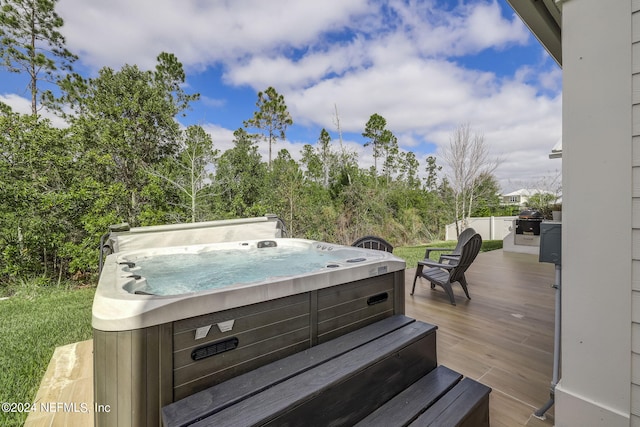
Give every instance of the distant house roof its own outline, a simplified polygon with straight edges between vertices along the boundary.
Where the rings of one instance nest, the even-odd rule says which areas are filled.
[[[531,196],[535,194],[546,193],[552,194],[548,191],[537,189],[520,189],[507,194],[502,195],[505,197],[518,196]]]

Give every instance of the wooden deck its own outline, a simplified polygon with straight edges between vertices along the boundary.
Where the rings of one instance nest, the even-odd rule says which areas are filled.
[[[413,269],[406,271],[406,315],[437,325],[437,362],[493,388],[490,398],[490,417],[492,426],[553,426],[553,406],[548,412],[546,420],[541,421],[531,415],[548,400],[552,369],[555,291],[550,286],[554,281],[554,265],[538,263],[536,255],[507,253],[498,250],[480,254],[467,273],[471,300],[467,301],[459,285],[454,284],[457,306],[450,305],[448,298],[440,287],[432,291],[426,281],[419,282],[414,296],[409,295],[414,273]],[[41,384],[36,402],[61,402],[91,405],[93,398],[92,381],[92,342],[87,341],[57,348]],[[91,406],[89,413],[65,411],[30,414],[25,426],[87,426],[92,424]]]
[[[29,413],[25,423],[25,427],[56,427],[60,426],[81,427],[93,425],[93,367],[92,340],[88,340],[63,346],[56,348],[46,371],[34,400],[37,409]]]
[[[542,421],[531,415],[548,401],[552,375],[555,291],[551,286],[555,280],[555,267],[551,264],[539,263],[537,255],[509,253],[499,250],[479,254],[466,274],[471,300],[467,300],[460,286],[454,283],[454,290],[457,306],[452,306],[442,288],[431,289],[425,279],[419,279],[414,296],[409,295],[415,270],[406,270],[406,315],[437,325],[437,362],[491,387],[490,404],[490,418],[492,427],[509,426],[553,426],[553,406],[547,413],[546,420]]]

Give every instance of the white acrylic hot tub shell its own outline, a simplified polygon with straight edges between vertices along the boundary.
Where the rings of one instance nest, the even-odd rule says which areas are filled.
[[[327,245],[351,255],[347,255],[343,261],[330,262],[340,266],[335,268],[324,268],[318,271],[298,275],[274,277],[262,281],[245,284],[236,284],[223,288],[172,296],[141,295],[128,292],[122,287],[135,280],[130,278],[125,278],[126,268],[118,264],[129,252],[121,252],[110,255],[106,258],[94,299],[92,325],[94,329],[105,331],[119,331],[139,329],[205,314],[248,305],[338,285],[405,269],[405,261],[386,252],[330,244],[301,239],[274,239],[279,246],[296,245]],[[206,250],[225,250],[241,243],[226,243],[205,244]],[[149,254],[185,250],[177,248],[148,249]],[[366,260],[356,263],[347,263],[346,258],[361,257],[364,252]],[[247,258],[246,268],[251,268],[251,259]],[[258,241],[242,241],[254,245]]]

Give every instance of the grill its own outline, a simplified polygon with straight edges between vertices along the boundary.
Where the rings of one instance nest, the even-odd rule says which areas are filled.
[[[543,219],[543,214],[536,210],[525,210],[520,212],[516,221],[516,234],[540,235],[540,224]]]

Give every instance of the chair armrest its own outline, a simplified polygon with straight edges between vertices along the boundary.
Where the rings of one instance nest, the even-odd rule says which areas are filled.
[[[423,261],[418,261],[418,265],[426,266],[429,267],[433,267],[442,268],[447,270],[451,270],[457,266],[449,264],[444,264],[429,260],[425,260]]]
[[[460,255],[454,255],[448,254],[450,255],[445,254],[440,256],[439,262],[442,263],[442,260],[457,261],[455,262],[459,261],[460,257]]]
[[[454,248],[442,248],[434,247],[432,248],[426,248],[425,255],[425,259],[428,259],[430,254],[430,252],[443,251],[448,251],[450,252],[454,250]]]

